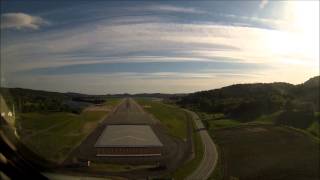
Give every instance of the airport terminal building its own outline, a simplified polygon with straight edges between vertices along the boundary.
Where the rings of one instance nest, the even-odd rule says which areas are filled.
[[[149,125],[108,125],[103,131],[97,141],[95,145],[96,152],[96,156],[122,157],[127,156],[161,156],[161,152],[163,145],[158,138]]]

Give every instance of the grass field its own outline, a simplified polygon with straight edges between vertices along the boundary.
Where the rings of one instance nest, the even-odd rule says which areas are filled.
[[[274,124],[277,118],[281,112],[282,111],[280,111],[267,115],[263,115],[255,119],[253,122],[261,124]]]
[[[28,113],[20,114],[17,123],[18,121],[19,132],[22,142],[26,144],[33,151],[47,159],[52,161],[61,162],[75,146],[95,128],[97,124],[103,117],[107,115],[108,111],[84,111],[80,114],[75,114],[63,112],[56,112],[43,114],[39,113]],[[105,104],[106,107],[111,108],[115,106],[120,99],[112,99]]]
[[[111,107],[115,107],[118,103],[119,105],[119,102],[123,99],[121,98],[108,98],[106,103],[105,104],[105,105]]]
[[[259,125],[275,125],[277,120],[277,119],[282,112],[280,111],[270,114],[262,115],[253,120],[249,122],[243,123],[235,119],[226,118],[223,114],[215,114],[199,113],[201,118],[208,129],[212,129],[216,130],[218,129],[234,127],[244,125],[256,124]],[[310,124],[310,126],[304,129],[303,128],[299,128],[299,130],[309,134],[313,136],[318,139],[320,138],[320,130],[319,121],[320,117],[319,112],[316,112],[315,115],[316,120]]]
[[[319,140],[320,136],[320,130],[318,112],[315,113],[315,118],[318,118],[318,120],[313,120],[315,121],[311,123],[309,127],[305,128],[298,128],[300,129],[295,128],[299,131],[301,131],[310,135]],[[256,119],[255,121],[251,122],[251,124],[275,124],[277,118],[281,112],[275,112],[275,113],[268,115],[264,115]]]
[[[232,119],[225,117],[225,115],[221,113],[213,114],[204,113],[202,112],[203,113],[199,113],[198,112],[199,116],[206,127],[208,129],[216,130],[217,129],[232,127],[238,126],[244,124],[234,119]]]
[[[188,116],[185,111],[184,112],[181,108],[171,105],[165,104],[159,101],[154,101],[153,102],[151,98],[139,98],[135,99],[146,111],[154,115],[154,117],[161,121],[161,123],[165,125],[168,129],[171,135],[184,139],[186,138],[187,130],[187,116]]]
[[[242,123],[234,119],[228,119],[222,114],[209,114],[201,113],[201,118],[208,129],[218,148],[220,157],[216,168],[210,178],[215,180],[224,179],[317,179],[319,165],[318,161],[319,157],[319,130],[319,122],[315,121],[306,129],[298,129],[290,127],[274,125],[277,118],[281,112],[275,112],[275,113],[261,116],[250,122]]]
[[[223,177],[226,179],[267,179],[265,180],[280,179],[296,180],[305,179],[318,179],[319,175],[319,142],[317,142],[305,134],[285,127],[278,127],[270,125],[249,125],[232,128],[226,128],[218,130],[211,130],[210,132],[214,137],[214,141],[219,145],[219,156],[221,159],[222,163],[220,168],[219,177]]]
[[[209,126],[209,129],[214,129],[214,130],[222,128],[233,127],[241,125],[241,123],[235,120],[229,119],[219,119],[221,120],[210,121],[208,122]]]
[[[313,122],[309,128],[307,130],[309,133],[319,138],[320,138],[320,126],[319,122]]]

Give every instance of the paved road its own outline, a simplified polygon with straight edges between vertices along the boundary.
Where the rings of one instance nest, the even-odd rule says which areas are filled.
[[[154,124],[158,122],[156,119],[152,118],[152,116],[144,111],[142,107],[138,104],[131,98],[125,98],[118,106],[113,113],[109,115],[108,119],[105,120],[104,123],[107,124]]]
[[[202,128],[204,128],[204,126],[197,114],[191,111],[185,110],[188,112],[192,115],[194,121],[196,126],[196,129],[202,129],[202,130],[199,131],[203,144],[204,148],[204,153],[203,158],[200,164],[197,168],[190,176],[185,179],[189,180],[204,180],[208,179],[210,175],[213,171],[217,163],[218,157],[218,155],[216,147],[210,136],[207,131]]]

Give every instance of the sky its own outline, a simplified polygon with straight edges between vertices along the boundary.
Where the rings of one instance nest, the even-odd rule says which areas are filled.
[[[304,1],[272,1],[268,0],[246,1],[139,1],[106,1],[98,0],[86,1],[82,0],[62,1],[1,0],[1,86],[10,87],[17,87],[64,92],[75,92],[93,94],[135,93],[186,93],[217,88],[238,83],[275,82],[301,83],[314,76],[319,75],[319,1],[314,0]]]

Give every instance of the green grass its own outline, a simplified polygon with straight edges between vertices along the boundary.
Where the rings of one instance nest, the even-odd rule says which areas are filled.
[[[242,124],[242,123],[239,122],[235,120],[229,119],[222,119],[220,120],[216,120],[210,121],[208,122],[209,126],[209,129],[216,129],[225,128],[238,126]]]
[[[292,128],[302,132],[307,133],[310,135],[314,136],[317,140],[318,139],[320,138],[320,130],[319,121],[316,119],[320,116],[319,112],[315,112],[315,120],[309,127],[305,129],[300,128],[296,128],[290,127]],[[280,114],[281,112],[281,111],[268,115],[263,115],[259,117],[253,121],[249,123],[251,124],[275,124],[276,120]]]
[[[180,138],[185,139],[187,134],[187,116],[188,116],[185,111],[184,111],[180,108],[172,105],[168,105],[163,103],[159,101],[152,101],[152,99],[146,98],[137,98],[136,100],[145,110],[153,115],[156,119],[160,120],[162,124],[164,124],[167,128],[170,134],[176,137]]]
[[[193,135],[193,139],[195,147],[195,155],[193,159],[187,162],[181,167],[177,169],[173,175],[174,179],[181,180],[179,179],[184,179],[194,171],[199,165],[202,160],[203,156],[204,149],[200,135],[198,132],[194,132]]]
[[[277,111],[279,112],[271,113],[273,114],[263,115],[255,119],[253,122],[261,124],[274,124],[277,118],[281,113],[281,111]]]
[[[24,138],[24,135],[27,136],[42,130],[46,129],[55,125],[67,123],[69,121],[76,120],[79,118],[78,115],[70,113],[63,112],[51,113],[45,113],[47,114],[34,112],[32,113],[25,113],[19,114],[18,122],[18,126],[22,128],[22,132],[24,131],[28,131],[29,133],[28,134],[24,134],[23,133],[22,138]]]
[[[123,99],[121,98],[107,98],[106,100],[106,104],[105,102],[104,104],[111,107],[117,106],[115,105],[119,104],[119,102]]]
[[[216,129],[233,127],[238,126],[244,124],[234,119],[227,118],[224,114],[220,113],[212,113],[212,114],[201,112],[196,113],[198,114],[206,128],[208,129],[212,129],[216,130]]]
[[[199,112],[197,113],[203,121],[209,121],[214,120],[225,119],[225,115],[222,113],[209,113]]]
[[[263,115],[249,122],[245,123],[243,123],[235,119],[226,118],[223,114],[213,114],[201,113],[201,117],[203,120],[204,124],[207,124],[208,128],[211,129],[217,130],[217,129],[234,127],[242,125],[251,124],[273,124],[280,112],[278,112],[268,115]]]
[[[320,138],[320,125],[318,121],[314,121],[316,122],[313,122],[309,128],[307,130],[308,132],[317,137]]]
[[[147,111],[152,114],[165,125],[168,129],[171,135],[185,139],[187,134],[187,118],[192,118],[184,110],[180,108],[173,105],[169,105],[162,102],[158,100],[153,100],[150,98],[137,98],[136,101]],[[192,134],[192,137],[195,144],[195,154],[194,158],[185,163],[185,164],[176,170],[172,175],[175,179],[183,179],[193,172],[197,168],[203,157],[203,150],[204,152],[203,146],[200,135],[198,132]]]
[[[75,115],[70,113],[54,113],[44,114],[30,113],[21,115],[21,122],[24,122],[32,132],[37,134],[29,136],[23,137],[22,136],[22,140],[29,148],[47,159],[55,161],[57,160],[59,161],[63,160],[69,151],[78,143],[95,127],[95,123],[102,118],[106,114],[94,112],[87,112],[79,115]],[[88,130],[85,126],[90,123],[94,123]]]
[[[306,136],[307,136],[316,143],[318,143],[320,146],[320,138],[314,135],[307,130],[305,129],[296,128],[289,126],[285,126],[286,128],[291,129],[297,132],[301,132],[300,133],[305,135]]]
[[[20,114],[18,121],[19,133],[21,137],[22,142],[33,151],[47,159],[52,161],[61,162],[75,146],[81,142],[97,125],[97,123],[109,112],[105,111],[85,111],[80,114],[75,114],[63,112],[47,113],[28,113]],[[116,99],[106,103],[105,105],[112,108],[118,103],[120,99]]]

